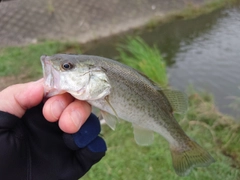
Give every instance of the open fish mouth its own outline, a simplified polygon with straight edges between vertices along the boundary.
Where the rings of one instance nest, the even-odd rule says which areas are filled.
[[[65,92],[61,91],[59,87],[59,72],[52,67],[52,64],[50,60],[50,57],[45,55],[42,55],[40,58],[42,66],[43,71],[44,85],[44,96],[48,98],[58,94],[61,94]]]

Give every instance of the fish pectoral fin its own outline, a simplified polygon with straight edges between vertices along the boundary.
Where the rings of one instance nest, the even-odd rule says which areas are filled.
[[[187,111],[188,107],[188,99],[186,94],[182,92],[176,90],[172,90],[166,89],[167,90],[162,90],[162,91],[167,98],[172,107],[174,112],[177,113],[185,113]]]
[[[133,124],[134,133],[134,137],[137,144],[143,146],[147,146],[153,143],[154,137],[154,132],[150,130],[140,127],[139,125]]]
[[[101,111],[101,116],[102,114],[103,118],[106,122],[109,127],[113,130],[115,130],[116,126],[116,125],[118,121],[117,117],[104,111]]]
[[[112,110],[117,120],[120,121],[116,111],[115,110],[111,104],[109,100],[109,96],[107,96],[104,98],[106,102]]]

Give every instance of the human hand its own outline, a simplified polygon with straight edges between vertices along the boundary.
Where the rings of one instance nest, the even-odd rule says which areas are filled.
[[[55,122],[58,121],[61,130],[67,133],[76,133],[79,129],[87,119],[91,112],[91,106],[87,102],[76,100],[69,94],[65,94],[57,95],[47,100],[43,107],[43,114],[46,119],[51,122]],[[40,81],[23,84],[19,84],[11,86],[1,91],[0,96],[0,110],[14,115],[20,118],[23,116],[27,109],[29,109],[41,103],[43,96],[43,79],[38,80]]]
[[[4,179],[26,179],[26,177],[34,179],[77,179],[86,173],[90,167],[101,159],[105,155],[106,147],[104,140],[98,136],[100,129],[99,120],[93,114],[88,118],[91,111],[91,106],[85,102],[76,100],[68,94],[57,95],[48,99],[43,106],[41,102],[43,98],[43,85],[41,79],[40,81],[23,84],[14,85],[7,88],[0,92],[0,121],[0,141],[1,145],[0,156],[0,176]],[[54,123],[48,123],[45,119],[49,121]],[[74,134],[66,134],[67,133],[76,133]],[[65,134],[61,131],[67,132]]]

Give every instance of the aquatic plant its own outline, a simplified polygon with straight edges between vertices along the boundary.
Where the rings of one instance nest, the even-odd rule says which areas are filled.
[[[156,46],[151,47],[139,37],[128,37],[124,43],[118,45],[117,50],[119,51],[120,57],[119,56],[120,61],[140,71],[154,81],[163,87],[165,87],[168,85],[168,81],[166,69],[166,64],[161,54]]]

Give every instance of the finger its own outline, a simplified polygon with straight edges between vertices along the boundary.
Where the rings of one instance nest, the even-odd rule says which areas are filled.
[[[59,126],[62,130],[63,131],[67,133],[73,133],[77,132],[80,128],[85,122],[89,116],[91,112],[91,107],[87,102],[83,101],[75,100],[67,106],[61,115],[59,121]]]
[[[1,98],[0,105],[0,110],[14,115],[20,118],[23,116],[26,110],[37,105],[42,101],[44,92],[43,83],[43,79],[41,79],[35,82],[31,82],[23,84],[18,84],[10,86],[0,92],[0,100]]]
[[[45,102],[43,109],[43,114],[46,119],[51,122],[55,122],[55,121],[59,120],[60,117],[65,108],[72,102],[74,101],[74,99],[70,94],[66,93],[65,94],[57,95],[50,98]]]

